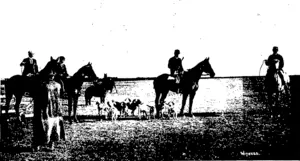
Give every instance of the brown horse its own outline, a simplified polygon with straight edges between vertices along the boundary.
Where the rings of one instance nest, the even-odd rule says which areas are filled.
[[[91,105],[91,100],[93,96],[96,97],[100,97],[100,103],[104,103],[105,102],[105,98],[108,91],[112,92],[113,88],[115,88],[117,93],[116,85],[115,87],[115,82],[112,78],[108,78],[107,77],[103,78],[101,83],[96,83],[93,85],[87,88],[85,92],[85,97],[86,105]]]
[[[203,72],[207,73],[211,76],[209,77],[214,77],[215,75],[214,71],[211,66],[209,62],[209,58],[206,58],[206,59],[199,63],[194,67],[185,72],[184,73],[181,79],[181,90],[183,95],[182,100],[182,107],[179,115],[183,115],[184,108],[186,103],[186,100],[188,96],[190,97],[189,110],[189,115],[192,116],[192,110],[193,100],[197,90],[198,90],[198,82],[203,73]],[[175,80],[170,80],[168,79],[170,75],[168,74],[163,74],[155,78],[153,83],[156,95],[155,101],[155,105],[157,110],[157,117],[160,117],[161,109],[164,103],[164,101],[167,95],[170,90],[174,92],[177,90]]]
[[[6,114],[8,113],[10,102],[12,98],[13,94],[15,96],[16,100],[14,107],[16,112],[16,115],[18,119],[18,121],[21,121],[19,110],[19,106],[21,102],[23,96],[25,92],[28,92],[32,98],[33,93],[37,91],[37,85],[43,82],[53,78],[56,74],[59,68],[58,62],[57,59],[53,59],[51,56],[50,60],[42,70],[36,75],[32,77],[30,77],[19,75],[15,75],[8,79],[5,85],[6,104],[5,106]]]
[[[83,83],[85,81],[88,79],[91,81],[95,81],[99,79],[98,78],[95,73],[94,71],[91,63],[87,63],[89,64],[85,65],[78,70],[73,76],[69,78],[64,81],[65,89],[67,93],[68,99],[68,106],[69,120],[71,124],[72,122],[71,113],[73,108],[73,118],[75,122],[78,122],[77,115],[76,115],[78,100]]]

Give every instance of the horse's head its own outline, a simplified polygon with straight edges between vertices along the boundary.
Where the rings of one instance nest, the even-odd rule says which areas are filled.
[[[92,65],[89,61],[89,63],[85,65],[81,68],[80,68],[76,74],[79,75],[85,79],[87,79],[91,81],[96,81],[98,78],[95,73],[93,69]]]
[[[39,73],[40,78],[44,80],[53,80],[55,76],[58,72],[59,71],[59,67],[60,67],[56,59],[53,59],[52,55],[50,58],[50,60],[46,65]]]
[[[105,89],[110,91],[111,93],[114,87],[116,90],[117,91],[116,87],[115,82],[112,78],[105,77],[103,80],[103,84],[105,87]]]
[[[211,66],[211,64],[209,62],[209,58],[207,58],[203,60],[200,64],[201,64],[201,68],[203,71],[204,72],[209,74],[211,78],[215,76],[215,73]]]

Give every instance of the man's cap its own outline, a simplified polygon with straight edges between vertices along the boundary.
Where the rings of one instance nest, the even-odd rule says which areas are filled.
[[[180,50],[176,49],[174,52],[174,55],[179,55],[180,54]]]
[[[35,54],[31,51],[28,51],[28,54],[34,55]]]

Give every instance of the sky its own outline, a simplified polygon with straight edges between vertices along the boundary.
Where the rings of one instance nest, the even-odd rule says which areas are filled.
[[[100,79],[105,72],[112,77],[129,78],[138,77],[154,77],[164,73],[170,73],[167,67],[168,59],[173,56],[175,48],[181,51],[180,57],[184,57],[183,64],[184,69],[190,69],[205,58],[210,56],[210,62],[217,76],[241,76],[264,75],[267,68],[264,64],[261,71],[262,61],[272,54],[272,46],[278,46],[280,54],[284,57],[285,63],[284,70],[290,75],[300,75],[300,64],[297,59],[300,52],[300,1],[296,0],[174,0],[69,0],[34,1],[30,0],[5,0],[0,2],[0,47],[1,51],[0,78],[7,78],[17,74],[21,74],[20,62],[29,55],[27,53],[30,49],[35,55],[39,68],[43,68],[51,57],[65,56],[68,71],[71,76],[81,67],[91,61],[95,72]]]

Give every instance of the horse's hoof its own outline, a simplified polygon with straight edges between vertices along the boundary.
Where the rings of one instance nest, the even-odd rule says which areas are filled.
[[[181,117],[185,115],[182,113],[180,113],[176,116]]]
[[[193,117],[194,119],[194,115],[192,113],[188,113],[187,116],[189,117]]]
[[[54,151],[54,144],[53,142],[50,146],[50,151]]]
[[[36,146],[32,148],[32,152],[36,152],[40,151],[40,146]]]

